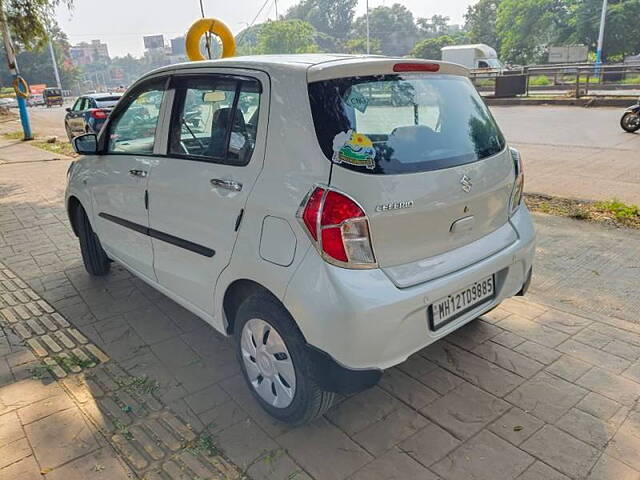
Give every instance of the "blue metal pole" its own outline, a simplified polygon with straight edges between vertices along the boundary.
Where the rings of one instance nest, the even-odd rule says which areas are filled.
[[[604,35],[606,19],[607,7],[608,0],[603,0],[599,30],[596,56],[596,60],[594,72],[595,76],[599,76],[600,72],[600,67],[602,63],[602,54],[604,39]]]
[[[2,37],[5,49],[9,69],[12,75],[15,80],[19,79],[19,71],[17,63],[16,56],[11,40],[8,26],[4,12],[2,2],[2,0],[0,0],[0,20],[2,31]],[[24,140],[33,140],[26,103],[26,99],[20,96],[16,90],[16,97],[19,109],[20,117],[23,130]],[[16,84],[16,88],[19,89],[20,85],[17,81]]]
[[[27,107],[26,99],[18,95],[16,95],[23,132],[24,140],[31,140],[33,139]]]

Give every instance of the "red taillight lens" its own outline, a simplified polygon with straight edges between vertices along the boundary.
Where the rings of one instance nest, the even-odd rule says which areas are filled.
[[[328,191],[322,211],[321,224],[322,226],[331,225],[338,225],[347,219],[356,218],[364,216],[364,212],[362,210],[355,202],[343,195],[334,191]]]
[[[96,119],[106,119],[108,116],[108,112],[104,110],[98,109],[94,109],[92,110],[91,111],[91,116]]]
[[[398,63],[394,65],[393,70],[395,72],[418,72],[422,71],[431,72],[438,72],[440,68],[440,65],[436,63],[431,63],[405,62],[403,63]]]
[[[301,214],[302,221],[325,259],[339,260],[341,266],[372,267],[376,265],[369,236],[368,220],[362,208],[355,202],[346,196],[338,192],[317,187],[308,197]]]
[[[316,188],[308,199],[302,215],[303,221],[314,240],[318,240],[317,231],[317,222],[321,204],[322,197],[324,193],[324,190],[320,188]]]

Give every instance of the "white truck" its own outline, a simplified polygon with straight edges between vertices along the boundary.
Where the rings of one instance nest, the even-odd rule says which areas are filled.
[[[485,44],[469,44],[465,45],[446,46],[441,49],[442,60],[462,65],[472,70],[479,69],[501,70],[504,68],[502,64],[498,59],[495,49]]]

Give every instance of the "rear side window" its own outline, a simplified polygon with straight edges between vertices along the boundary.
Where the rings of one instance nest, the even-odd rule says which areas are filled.
[[[111,97],[104,97],[96,98],[95,101],[97,108],[111,108],[115,106],[120,98],[119,96],[113,96]]]
[[[346,168],[370,174],[399,174],[428,171],[470,163],[499,153],[505,146],[505,141],[489,111],[469,80],[462,76],[425,74],[406,74],[343,78],[311,83],[308,88],[314,124],[320,146],[328,159]]]
[[[175,156],[234,165],[245,165],[249,162],[255,146],[260,97],[260,84],[255,80],[213,75],[211,76],[176,79],[176,97],[171,125],[169,153]]]

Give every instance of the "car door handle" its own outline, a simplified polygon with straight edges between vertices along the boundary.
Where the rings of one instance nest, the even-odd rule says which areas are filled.
[[[147,175],[147,171],[135,169],[131,169],[130,171],[129,169],[129,174],[133,176],[144,177],[148,176]]]
[[[242,183],[237,182],[229,180],[217,179],[211,179],[210,182],[212,186],[226,189],[232,191],[238,192],[242,190]]]

